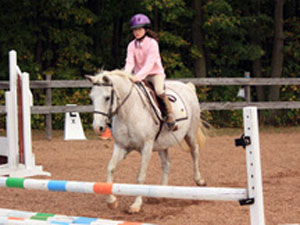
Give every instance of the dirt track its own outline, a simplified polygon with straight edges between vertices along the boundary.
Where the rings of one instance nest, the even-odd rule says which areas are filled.
[[[250,225],[248,206],[241,207],[237,202],[217,202],[144,198],[142,212],[136,215],[128,215],[125,211],[133,200],[133,197],[119,197],[119,208],[115,210],[107,209],[105,201],[105,196],[99,195],[72,193],[64,193],[14,189],[0,189],[0,196],[1,208],[5,208],[68,215],[94,217],[117,220],[135,221],[169,225],[199,224],[204,225]],[[300,223],[300,129],[282,129],[275,131],[268,129],[260,133],[266,224],[271,225],[287,223]],[[35,133],[33,139],[33,150],[36,156],[37,164],[43,165],[45,170],[52,173],[51,179],[86,181],[106,181],[106,167],[111,155],[113,142],[100,140],[92,134],[88,134],[89,141],[64,141],[62,133],[56,133],[52,141],[45,141],[43,132]],[[200,169],[209,186],[222,187],[247,187],[244,149],[234,147],[234,138],[240,137],[240,133],[231,134],[229,129],[225,135],[218,135],[210,137],[207,142],[205,149],[201,150]],[[170,185],[195,186],[192,177],[192,162],[189,154],[175,147],[169,151],[172,162],[170,176]],[[135,183],[140,160],[140,156],[136,153],[131,153],[117,168],[115,182],[124,183]],[[161,179],[161,168],[158,154],[153,154],[148,172],[147,184],[159,184]]]

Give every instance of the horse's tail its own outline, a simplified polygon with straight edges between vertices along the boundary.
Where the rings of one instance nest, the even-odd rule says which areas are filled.
[[[198,125],[197,133],[196,135],[198,144],[200,149],[203,147],[206,141],[207,131],[207,129],[204,123],[205,123],[200,117],[200,121]],[[189,82],[187,84],[188,88],[189,86],[196,94],[196,87],[193,83]]]
[[[199,149],[203,148],[206,141],[207,133],[207,127],[209,127],[209,125],[208,123],[204,121],[200,118],[200,119],[197,130],[196,137],[199,148]],[[181,148],[185,151],[187,152],[191,150],[184,139],[181,143]],[[186,85],[194,92],[196,93],[196,88],[194,84],[190,82],[189,81]]]
[[[199,148],[199,149],[203,148],[206,141],[207,133],[207,129],[204,123],[205,122],[200,119],[200,122],[199,122],[196,136]]]
[[[207,135],[207,130],[206,123],[201,120],[198,125],[196,136],[197,141],[199,149],[202,149],[204,146],[206,141]],[[183,139],[181,143],[179,145],[183,151],[188,152],[192,151],[191,150],[190,148],[184,139]]]

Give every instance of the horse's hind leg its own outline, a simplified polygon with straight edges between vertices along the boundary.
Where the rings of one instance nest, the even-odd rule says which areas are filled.
[[[195,183],[199,186],[205,186],[206,184],[205,180],[202,178],[199,169],[199,147],[196,139],[195,134],[190,132],[190,133],[186,135],[185,140],[190,148],[191,150],[191,155],[193,160],[194,172],[194,179]]]
[[[116,145],[114,145],[114,148],[113,153],[108,165],[107,172],[107,183],[112,183],[113,181],[114,172],[117,165],[120,161],[124,159],[128,152],[124,149],[121,148]],[[114,195],[108,195],[106,200],[109,208],[117,208],[118,204],[117,199]]]
[[[158,152],[161,160],[162,168],[162,185],[167,185],[168,183],[168,177],[170,169],[170,161],[168,153],[168,149],[164,149],[166,150],[160,151]]]

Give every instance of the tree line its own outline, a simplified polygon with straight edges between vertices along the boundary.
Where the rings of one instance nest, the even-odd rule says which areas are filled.
[[[152,29],[159,34],[161,55],[168,78],[195,77],[242,77],[245,71],[250,71],[252,77],[300,77],[300,2],[296,0],[141,0],[41,0],[37,1],[25,0],[0,0],[0,65],[0,80],[8,80],[8,51],[12,49],[16,50],[18,54],[18,62],[23,70],[31,73],[31,79],[44,79],[45,74],[52,74],[52,79],[83,79],[83,75],[87,73],[92,74],[102,68],[109,70],[123,67],[126,54],[126,46],[133,37],[129,27],[129,20],[135,13],[144,13],[152,19]],[[284,87],[273,86],[269,88],[265,87],[256,87],[253,96],[257,101],[299,100],[300,91],[298,86]],[[220,87],[199,89],[199,100],[223,101],[227,98],[234,99],[237,91],[235,87],[229,87],[225,89]],[[294,115],[293,119],[300,120]]]

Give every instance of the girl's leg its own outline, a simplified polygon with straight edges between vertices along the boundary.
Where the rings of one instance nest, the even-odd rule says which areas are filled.
[[[164,94],[165,90],[164,92],[164,85],[165,77],[162,75],[158,74],[156,75],[151,75],[147,76],[147,78],[146,79],[152,83],[154,87],[156,95],[158,96]]]
[[[167,96],[166,95],[164,89],[164,85],[165,77],[162,75],[156,74],[158,75],[149,75],[146,79],[152,83],[153,85],[157,96],[162,100],[163,104],[164,112],[165,110],[167,115],[166,122],[169,129],[174,131],[177,130],[177,125],[176,127],[175,120],[173,114],[172,107]]]

